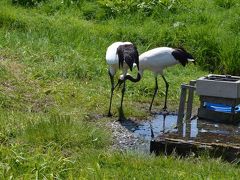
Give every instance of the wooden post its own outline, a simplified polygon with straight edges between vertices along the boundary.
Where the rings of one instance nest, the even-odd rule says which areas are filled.
[[[178,124],[183,122],[184,112],[185,107],[186,95],[186,86],[187,85],[183,84],[181,86],[181,93],[179,106],[178,113],[178,118],[177,120]]]
[[[186,120],[187,121],[189,121],[191,117],[192,113],[193,95],[194,97],[194,88],[189,88],[188,98],[187,103]],[[191,80],[190,82],[190,86],[193,86],[194,87],[196,83],[196,82],[195,80]]]

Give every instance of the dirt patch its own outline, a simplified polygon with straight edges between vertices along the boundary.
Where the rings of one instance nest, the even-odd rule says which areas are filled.
[[[113,122],[109,122],[106,124],[109,129],[111,130],[112,134],[113,141],[112,148],[115,149],[124,151],[129,150],[145,151],[149,151],[149,143],[138,137],[134,136],[134,133],[122,125],[120,121],[115,121]]]

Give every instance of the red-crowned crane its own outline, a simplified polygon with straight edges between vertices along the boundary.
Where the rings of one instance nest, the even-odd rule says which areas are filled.
[[[118,69],[122,69],[123,74],[121,75],[121,79],[124,79],[120,82],[123,83],[122,94],[120,111],[120,115],[121,117],[123,111],[122,109],[123,99],[125,91],[125,77],[129,68],[132,72],[132,69],[134,64],[136,64],[138,69],[139,69],[139,56],[138,51],[135,45],[134,45],[130,42],[116,42],[112,44],[107,48],[106,57],[106,61],[109,66],[108,73],[110,77],[111,85],[111,91],[109,108],[108,115],[109,117],[112,116],[111,111],[113,92],[116,86],[114,86],[114,76],[116,73]]]
[[[167,81],[164,76],[163,70],[166,68],[180,63],[184,66],[189,62],[189,61],[194,63],[195,65],[195,61],[192,55],[182,48],[161,47],[158,47],[143,53],[139,56],[139,69],[137,78],[133,78],[132,76],[127,74],[124,79],[122,78],[119,79],[119,84],[120,84],[125,80],[127,79],[133,82],[137,82],[140,81],[144,70],[149,70],[153,72],[154,73],[155,81],[155,88],[152,100],[150,106],[149,111],[151,111],[153,102],[156,95],[158,91],[158,83],[157,78],[159,74],[161,75],[165,83],[166,88],[165,93],[165,101],[163,109],[165,112],[167,109],[167,103],[168,89],[169,85]]]

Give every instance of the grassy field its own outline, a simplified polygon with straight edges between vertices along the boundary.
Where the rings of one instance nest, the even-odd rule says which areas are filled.
[[[239,165],[226,163],[219,159],[211,159],[206,156],[195,158],[180,159],[176,157],[155,156],[130,152],[111,151],[111,132],[103,126],[105,122],[117,120],[120,101],[121,91],[116,91],[113,104],[113,111],[114,115],[111,119],[106,117],[110,92],[110,85],[105,58],[106,49],[113,41],[132,41],[137,45],[140,53],[158,46],[177,46],[182,45],[193,54],[197,62],[197,66],[189,65],[185,68],[178,65],[166,70],[166,77],[170,83],[169,102],[169,110],[176,110],[180,91],[180,85],[210,72],[239,75],[240,59],[240,31],[239,27],[240,6],[238,0],[218,0],[144,1],[121,1],[52,0],[41,1],[33,0],[0,0],[0,179],[7,179],[107,179],[176,179],[238,179],[240,172]],[[148,108],[154,89],[154,80],[151,73],[146,72],[142,81],[134,85],[127,82],[127,89],[124,103],[125,115],[130,118],[144,118],[150,115],[147,110],[140,105],[145,103]],[[154,105],[155,111],[160,111],[163,105],[164,93],[164,83],[160,79],[159,84],[160,89]],[[24,2],[35,2],[29,4]]]

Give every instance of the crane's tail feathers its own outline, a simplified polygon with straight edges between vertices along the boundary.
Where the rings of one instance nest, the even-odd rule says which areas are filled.
[[[117,49],[117,54],[119,58],[119,68],[123,67],[123,63],[125,62],[129,67],[132,72],[133,65],[135,62],[139,70],[139,54],[137,48],[132,44],[126,44],[124,45],[120,45]]]

